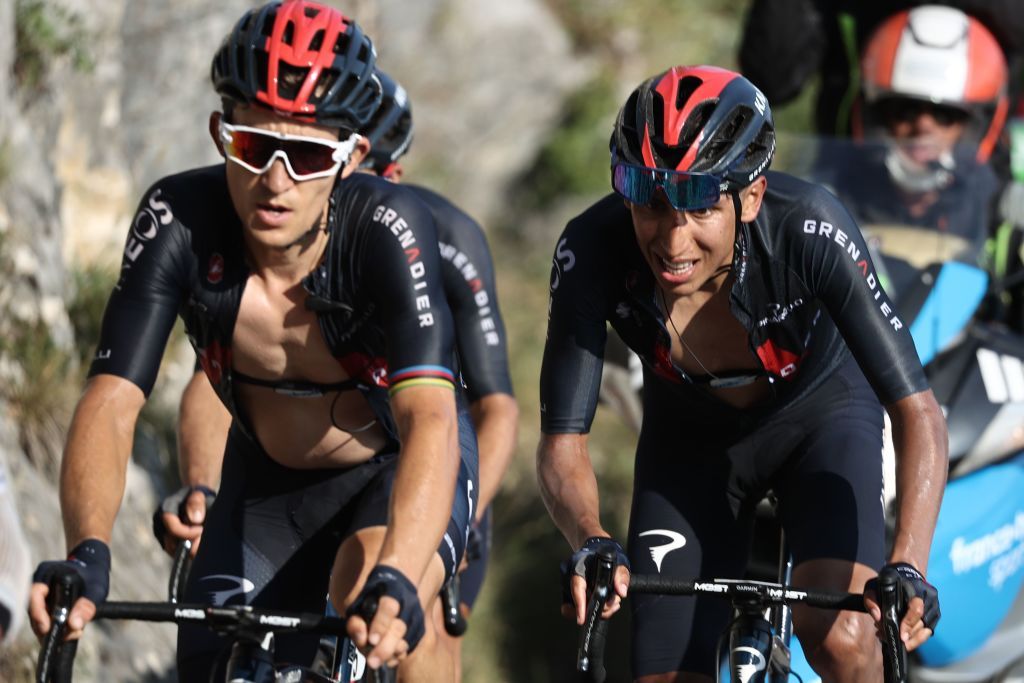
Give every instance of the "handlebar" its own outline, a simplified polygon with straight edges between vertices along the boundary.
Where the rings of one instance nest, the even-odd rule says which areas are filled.
[[[576,666],[578,671],[584,674],[584,679],[596,683],[603,683],[606,677],[606,670],[603,662],[608,622],[601,618],[601,613],[612,592],[612,583],[615,557],[612,551],[604,548],[597,552],[597,561],[595,571],[595,587],[589,598],[584,622],[580,632]]]
[[[50,581],[47,602],[50,609],[51,626],[43,642],[37,662],[36,674],[36,683],[70,683],[77,645],[76,641],[64,642],[69,614],[74,603],[82,593],[83,587],[82,577],[72,569],[66,567],[57,569],[57,575]]]
[[[459,584],[459,578],[457,574],[441,589],[441,594],[445,632],[454,637],[459,637],[465,634],[468,627],[468,622],[460,611]]]
[[[691,581],[657,575],[632,574],[630,580],[629,593],[658,594],[684,596],[706,595],[728,600],[735,605],[747,603],[761,606],[803,604],[817,608],[866,612],[862,594],[810,590],[769,582],[723,579],[695,580]],[[606,675],[603,659],[607,621],[600,618],[603,607],[612,594],[612,578],[614,559],[610,553],[598,553],[593,591],[590,595],[585,619],[580,634],[577,655],[577,671],[584,675],[580,679],[596,683],[603,683]],[[882,611],[884,679],[886,683],[907,683],[907,653],[899,633],[899,623],[907,607],[897,573],[883,571],[878,580],[878,601]]]
[[[239,605],[225,606],[212,606],[205,604],[185,604],[166,602],[105,602],[97,606],[95,619],[124,619],[144,621],[200,624],[221,635],[233,635],[302,632],[345,637],[345,619],[320,614],[293,612]],[[37,664],[37,683],[69,683],[76,649],[76,641],[64,642],[67,618],[71,606],[80,595],[82,578],[71,569],[55,577],[50,586],[50,597],[52,626],[43,643]]]
[[[908,679],[908,660],[905,646],[900,636],[900,622],[908,607],[908,603],[896,570],[888,567],[882,570],[877,579],[877,599],[882,615],[882,650],[884,677],[885,683],[906,683]]]
[[[178,545],[172,563],[168,586],[168,599],[170,603],[180,603],[187,577],[191,567],[191,550],[194,543],[189,539],[182,539]]]

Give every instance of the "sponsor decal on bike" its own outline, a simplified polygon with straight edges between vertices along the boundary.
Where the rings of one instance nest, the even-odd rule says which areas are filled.
[[[379,223],[388,228],[391,234],[395,236],[404,251],[415,294],[415,304],[420,328],[433,326],[434,319],[429,295],[424,293],[417,293],[427,287],[426,268],[421,259],[421,253],[417,243],[416,238],[407,221],[392,208],[379,204],[375,209],[373,215],[373,221]]]
[[[828,222],[811,219],[804,220],[803,230],[804,234],[826,238],[841,247],[861,272],[866,283],[871,291],[880,311],[894,331],[901,329],[904,325],[902,321],[896,314],[892,305],[884,295],[875,272],[870,268],[870,264],[866,253],[862,255],[860,248],[856,242],[852,240],[850,234]]]
[[[224,605],[229,600],[237,596],[244,595],[249,593],[255,590],[255,584],[247,578],[224,574],[203,576],[199,581],[220,581],[235,585],[229,589],[208,591],[211,602],[215,605]]]
[[[661,536],[669,539],[668,543],[650,547],[651,558],[660,574],[662,562],[667,554],[672,551],[684,547],[686,543],[685,537],[681,534],[672,530],[660,529],[656,529],[640,533],[638,537]]]
[[[807,596],[807,592],[786,589],[768,588],[767,592],[770,598],[775,599],[798,600],[804,600]]]
[[[289,628],[294,628],[298,626],[300,622],[300,619],[295,617],[288,617],[276,615],[261,615],[259,618],[259,622],[266,625]]]
[[[739,683],[748,683],[758,673],[766,669],[766,662],[763,654],[754,647],[741,646],[732,650],[732,655],[734,666],[738,674],[739,679]]]
[[[576,257],[574,253],[571,249],[566,248],[567,238],[562,238],[557,244],[553,260],[550,287],[552,293],[558,289],[563,275],[573,269],[576,263]]]
[[[723,593],[728,592],[729,588],[727,585],[707,582],[696,582],[694,585],[694,590],[698,592]]]
[[[201,621],[205,621],[206,615],[204,610],[184,608],[175,608],[174,613],[174,617]]]

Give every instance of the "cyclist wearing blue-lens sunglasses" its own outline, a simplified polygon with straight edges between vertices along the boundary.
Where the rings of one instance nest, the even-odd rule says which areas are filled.
[[[683,578],[743,575],[753,508],[769,488],[775,492],[795,564],[793,584],[860,592],[885,562],[901,564],[915,596],[901,629],[911,650],[928,638],[938,619],[937,595],[923,578],[947,469],[946,427],[905,325],[881,289],[858,227],[835,197],[822,188],[768,169],[776,147],[771,110],[762,93],[739,74],[712,66],[674,67],[640,84],[621,108],[611,140],[611,178],[614,191],[568,224],[554,251],[548,331],[541,378],[542,433],[537,462],[541,490],[551,515],[576,553],[566,566],[567,614],[582,622],[588,569],[599,550],[617,550],[616,596],[604,611],[609,617],[627,591],[629,568]],[[595,412],[608,322],[644,364],[644,417],[636,455],[634,491],[627,550],[618,547],[600,522],[596,479],[588,456],[587,435]],[[633,675],[640,682],[675,680],[680,673],[712,677],[717,639],[730,617],[727,606],[694,598],[636,595],[633,599]],[[871,616],[844,611],[837,615],[796,610],[794,625],[812,665],[826,680],[853,681],[880,676],[881,660]],[[896,536],[886,555],[881,493],[883,404],[893,424],[898,465]]]

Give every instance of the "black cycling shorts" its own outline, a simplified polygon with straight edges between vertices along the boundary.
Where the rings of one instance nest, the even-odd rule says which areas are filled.
[[[754,509],[770,488],[779,500],[779,516],[797,565],[810,559],[835,558],[880,568],[884,552],[884,513],[882,505],[882,407],[854,360],[849,361],[820,387],[796,403],[753,422],[738,424],[734,413],[717,423],[704,414],[697,421],[672,410],[671,394],[651,381],[645,388],[645,420],[638,444],[628,546],[633,571],[685,578],[740,578],[746,570]],[[716,644],[731,615],[729,602],[714,598],[674,597],[638,594],[630,597],[633,621],[632,662],[634,677],[679,670],[714,676]]]
[[[297,470],[279,465],[233,424],[226,447],[220,493],[208,514],[200,547],[188,577],[183,603],[240,604],[322,614],[326,607],[330,573],[341,542],[360,529],[387,524],[388,503],[398,460],[397,452],[378,454],[365,463],[344,469]],[[471,506],[476,504],[475,436],[466,418],[460,420],[460,442],[463,454],[451,519],[438,551],[449,576],[458,566],[464,551]],[[201,626],[181,625],[178,634],[178,673],[180,682],[207,681],[214,667],[222,679],[226,642]],[[283,635],[275,637],[276,661],[307,665],[313,660],[319,640],[317,635]]]

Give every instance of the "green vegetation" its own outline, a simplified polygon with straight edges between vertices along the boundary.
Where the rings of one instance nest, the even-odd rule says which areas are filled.
[[[12,169],[13,162],[10,142],[6,136],[0,136],[0,188],[4,185],[9,177]]]
[[[57,345],[46,322],[40,319],[20,321],[12,309],[13,293],[9,290],[0,293],[0,357],[4,362],[6,376],[0,384],[0,393],[8,404],[15,422],[19,425],[21,446],[38,468],[53,475],[57,473],[63,430],[69,421],[73,402],[77,364],[72,355]],[[11,283],[14,272],[6,235],[0,234],[0,282]]]
[[[525,208],[541,211],[549,208],[565,195],[591,195],[601,192],[608,184],[608,157],[607,142],[611,126],[609,115],[617,106],[614,85],[609,77],[603,76],[590,81],[568,99],[562,119],[553,136],[541,151],[533,167],[523,174],[519,189]]]
[[[82,366],[87,367],[90,361],[99,337],[103,314],[112,285],[118,279],[117,271],[109,267],[98,265],[89,265],[71,272],[72,297],[68,304],[68,314],[73,330],[80,362]]]
[[[48,0],[16,0],[15,11],[15,56],[13,70],[17,86],[23,90],[34,90],[42,87],[46,76],[55,59],[67,57],[75,69],[85,72],[93,68],[93,60],[88,49],[88,36],[82,25],[80,17],[70,10]]]

